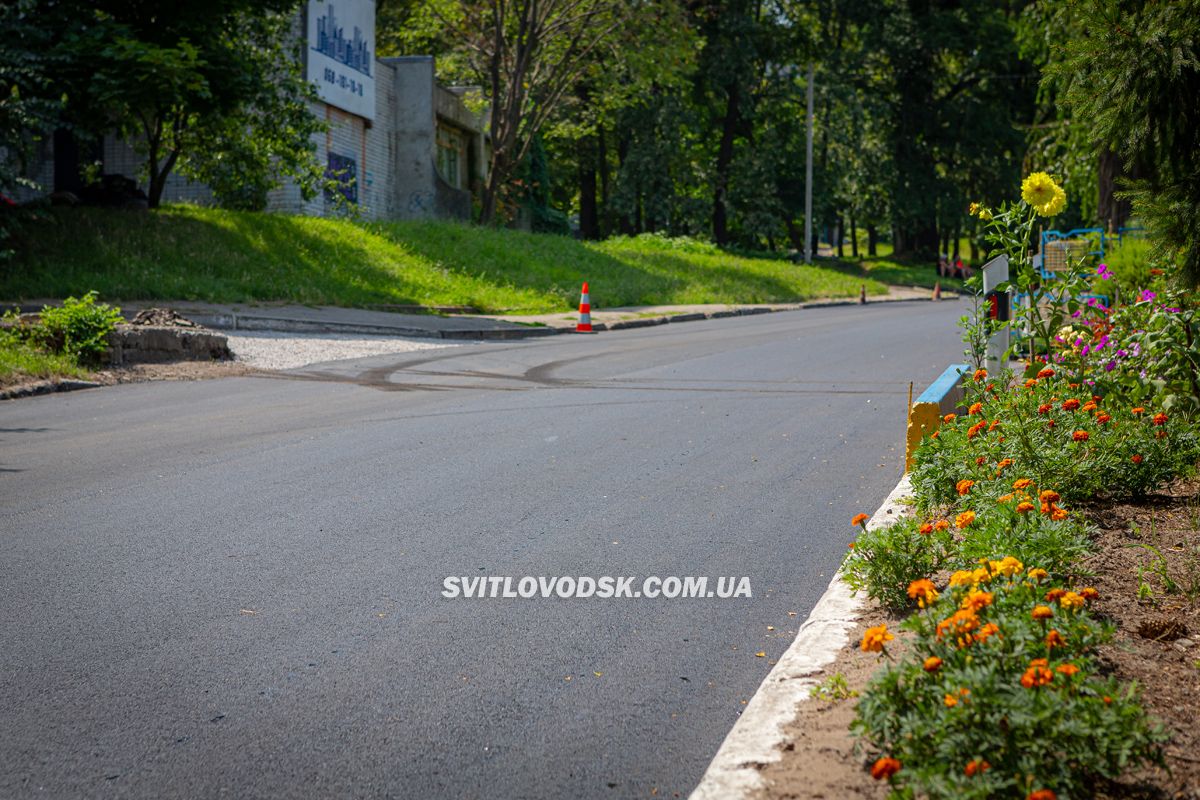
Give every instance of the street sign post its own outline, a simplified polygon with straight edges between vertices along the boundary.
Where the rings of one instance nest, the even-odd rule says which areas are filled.
[[[1009,280],[1009,264],[1007,255],[1001,254],[982,266],[982,279],[985,302],[984,312],[992,319],[1003,323],[999,331],[989,339],[986,360],[986,367],[990,374],[997,375],[1006,363],[1005,355],[1010,345],[1011,296],[1009,290],[997,290],[997,286]]]

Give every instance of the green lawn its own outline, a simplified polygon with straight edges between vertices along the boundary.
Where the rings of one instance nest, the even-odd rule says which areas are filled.
[[[650,236],[586,244],[569,238],[440,222],[366,223],[309,217],[225,211],[180,205],[149,214],[96,209],[53,210],[22,230],[14,260],[0,269],[0,299],[57,298],[97,290],[104,299],[119,301],[161,299],[231,302],[280,300],[311,304],[366,306],[379,304],[468,305],[487,311],[554,312],[574,308],[582,281],[589,281],[595,307],[662,304],[792,302],[820,297],[853,296],[864,283],[870,294],[884,294],[887,272],[844,265],[807,267],[784,260],[735,256],[703,243]]]
[[[53,355],[47,354],[7,336],[0,335],[0,388],[5,388],[9,386],[35,379],[47,379],[57,377],[68,377],[86,379],[90,373],[85,369],[78,366],[74,359],[66,355]]]

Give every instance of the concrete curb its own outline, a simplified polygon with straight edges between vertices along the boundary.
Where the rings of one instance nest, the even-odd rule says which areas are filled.
[[[797,707],[808,699],[810,689],[819,683],[816,676],[834,660],[847,641],[847,634],[859,620],[863,600],[855,596],[844,582],[839,568],[829,586],[799,630],[795,639],[765,679],[724,741],[690,798],[694,800],[739,800],[767,787],[760,773],[763,766],[780,760],[785,739],[784,728],[794,719]],[[911,493],[911,484],[905,475],[866,525],[870,529],[885,526],[898,518],[904,507],[901,501]]]
[[[76,380],[66,380],[60,381],[46,380],[5,390],[0,390],[0,400],[6,400],[53,393],[103,387],[105,384],[97,382]]]

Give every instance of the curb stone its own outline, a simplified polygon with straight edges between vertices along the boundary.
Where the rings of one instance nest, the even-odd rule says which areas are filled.
[[[98,382],[77,380],[65,380],[61,381],[45,380],[0,391],[0,400],[6,400],[53,393],[86,389],[97,388],[106,385]]]
[[[809,691],[819,683],[817,676],[828,666],[847,643],[847,635],[860,618],[864,600],[853,593],[843,580],[840,568],[800,629],[795,639],[764,680],[723,742],[695,790],[690,794],[690,800],[742,800],[767,787],[761,773],[763,765],[780,761],[786,738],[784,730],[794,717],[798,706],[809,699]],[[867,523],[868,529],[876,529],[898,518],[905,506],[902,501],[911,494],[911,483],[905,475]]]

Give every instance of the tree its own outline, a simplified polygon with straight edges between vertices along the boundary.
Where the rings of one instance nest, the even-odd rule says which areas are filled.
[[[1099,152],[1109,147],[1123,159],[1126,172],[1145,176],[1125,183],[1136,213],[1150,228],[1153,236],[1171,258],[1179,262],[1188,281],[1200,285],[1200,103],[1200,0],[1179,0],[1170,3],[1138,0],[1116,4],[1099,0],[1086,0],[1076,4],[1074,21],[1082,33],[1059,49],[1047,71],[1047,81],[1062,86],[1074,117],[1090,121],[1092,143]]]
[[[150,207],[158,206],[168,175],[177,168],[192,177],[210,182],[220,201],[243,207],[262,207],[268,189],[290,174],[311,197],[322,178],[310,137],[323,127],[308,109],[316,94],[301,73],[298,49],[302,44],[291,33],[298,0],[181,0],[168,4],[122,0],[34,0],[29,4],[37,24],[52,33],[51,52],[60,65],[42,88],[42,97],[64,97],[60,122],[93,139],[112,132],[127,138],[144,157]]]

